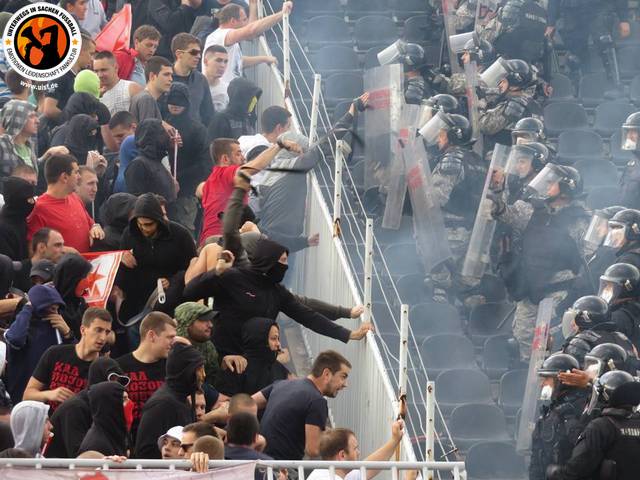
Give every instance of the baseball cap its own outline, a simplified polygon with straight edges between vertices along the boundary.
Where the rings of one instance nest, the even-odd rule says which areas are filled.
[[[165,434],[160,436],[157,441],[159,450],[163,449],[162,448],[163,442],[166,437],[170,437],[179,441],[182,442],[182,438],[183,428],[182,426],[174,426],[168,430]]]
[[[32,267],[30,273],[30,277],[37,276],[41,277],[45,283],[51,281],[53,277],[53,273],[55,266],[53,262],[47,259],[43,259],[36,262]]]

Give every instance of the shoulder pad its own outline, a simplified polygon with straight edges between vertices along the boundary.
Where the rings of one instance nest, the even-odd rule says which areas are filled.
[[[437,169],[441,174],[452,175],[456,175],[462,172],[463,168],[464,154],[461,150],[456,149],[448,152],[443,156],[438,165]]]
[[[598,333],[592,330],[585,330],[576,334],[574,338],[578,338],[585,341],[585,342],[592,343],[593,343],[597,341],[602,337]]]

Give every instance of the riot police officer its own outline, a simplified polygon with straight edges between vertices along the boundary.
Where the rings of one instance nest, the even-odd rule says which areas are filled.
[[[512,131],[512,145],[536,142],[544,143],[547,140],[544,132],[544,125],[541,119],[533,117],[526,117],[519,120],[515,125]]]
[[[582,413],[587,405],[589,398],[588,391],[582,388],[565,385],[558,379],[558,375],[563,372],[570,372],[580,368],[578,361],[570,355],[562,353],[556,353],[547,358],[538,371],[538,376],[543,378],[540,400],[552,402],[541,407],[541,414],[536,423],[532,436],[532,453],[529,474],[529,480],[544,480],[547,467],[552,464],[564,465],[571,456],[571,452],[579,436],[586,424],[582,419]]]
[[[542,169],[549,161],[550,151],[544,144],[537,142],[530,142],[530,143],[515,145],[511,148],[509,161],[510,169],[508,173],[507,181],[509,194],[509,205],[522,197],[525,188],[529,183]]]
[[[599,297],[591,295],[579,298],[564,314],[562,320],[563,334],[566,340],[562,347],[562,351],[575,357],[582,366],[585,357],[595,346],[605,343],[612,343],[618,345],[624,349],[628,356],[635,357],[633,346],[626,335],[617,331],[617,327],[611,320],[611,315],[608,303]]]
[[[484,162],[471,148],[473,142],[471,124],[463,115],[450,114],[440,111],[419,130],[426,144],[434,146],[437,151],[433,161],[433,189],[436,199],[443,211],[447,234],[454,261],[431,276],[434,283],[434,298],[439,301],[446,301],[447,293],[453,285],[452,274],[460,271],[462,261],[466,252],[476,212],[479,204],[487,169]]]
[[[582,264],[581,239],[588,223],[588,216],[582,201],[582,179],[575,168],[548,163],[528,185],[527,201],[519,200],[509,206],[504,198],[495,198],[492,214],[496,219],[512,227],[519,240],[510,252],[504,252],[503,271],[502,275],[510,294],[517,302],[513,326],[514,335],[520,345],[520,353],[523,360],[529,359],[539,303],[546,297],[552,300],[554,317],[567,298]]]
[[[617,330],[625,334],[637,349],[640,349],[640,270],[631,264],[617,263],[609,267],[600,278],[599,296],[609,303],[611,311],[611,320],[616,326]]]
[[[491,65],[495,59],[495,51],[492,45],[485,40],[481,40],[475,36],[472,39],[468,40],[464,46],[464,50],[460,56],[460,61],[463,66],[471,62],[476,62],[478,73],[482,72],[485,68]],[[434,78],[434,85],[442,91],[458,96],[462,96],[467,95],[467,79],[464,73],[455,73],[449,77],[437,74]]]
[[[496,85],[500,93],[497,99],[489,102],[486,109],[480,113],[479,124],[480,132],[485,135],[485,148],[490,151],[496,143],[511,145],[512,139],[511,133],[517,122],[521,119],[527,117],[542,117],[542,109],[527,90],[536,81],[532,67],[521,59],[507,60],[499,57],[497,61],[481,75],[481,80],[489,87]]]
[[[405,92],[405,101],[409,104],[420,104],[423,99],[431,95],[431,89],[425,79],[424,72],[426,60],[425,52],[422,46],[412,43],[407,43],[402,40],[398,40],[378,54],[378,60],[381,65],[385,65],[393,63],[402,63],[405,80],[404,84]]]
[[[551,465],[547,471],[547,479],[552,480],[569,480],[591,478],[598,478],[604,480],[637,480],[640,466],[640,413],[634,413],[634,409],[640,402],[640,383],[636,382],[633,376],[623,371],[613,371],[606,373],[595,382],[594,389],[600,402],[605,406],[600,416],[590,421],[579,438],[570,458],[565,465]]]
[[[519,58],[531,64],[540,61],[544,53],[545,43],[545,30],[547,23],[547,15],[544,7],[534,0],[508,0],[500,10],[498,17],[500,25],[494,43],[496,50],[499,54],[508,58]]]
[[[640,209],[640,111],[630,115],[622,126],[621,150],[632,151],[634,158],[628,162],[623,176],[621,180],[622,188],[622,199],[621,203],[629,208]]]
[[[640,269],[640,211],[633,209],[625,209],[615,214],[608,222],[608,232],[603,244],[605,247],[609,247],[615,250],[616,263],[626,263],[631,264]]]

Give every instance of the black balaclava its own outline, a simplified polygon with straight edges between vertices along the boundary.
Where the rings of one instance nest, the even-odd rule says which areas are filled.
[[[175,343],[170,352],[166,364],[166,382],[170,389],[177,393],[180,397],[185,398],[194,395],[198,388],[196,373],[197,369],[204,365],[204,358],[201,353],[192,346],[181,343]]]
[[[85,164],[88,151],[97,149],[99,126],[98,122],[90,116],[86,114],[78,114],[69,120],[65,138],[64,144],[68,149],[71,154],[75,157],[79,164]]]
[[[251,271],[259,274],[267,278],[273,283],[280,283],[284,277],[288,267],[278,261],[282,254],[286,252],[288,255],[288,249],[282,245],[266,238],[261,238],[258,242],[251,258]]]
[[[91,263],[78,254],[65,254],[55,268],[54,273],[53,283],[64,300],[76,297],[75,292],[76,287],[79,282],[88,275],[92,268]]]
[[[123,402],[123,396],[125,389],[122,385],[117,382],[104,381],[89,387],[89,397],[93,422],[107,438],[117,451],[117,454],[122,455],[126,454],[126,441],[127,431],[124,413]]]
[[[5,178],[3,182],[3,192],[5,204],[2,208],[1,217],[8,219],[23,220],[31,213],[35,204],[27,201],[35,196],[35,186],[20,177],[11,176]]]
[[[88,385],[91,386],[108,380],[108,376],[112,373],[122,376],[124,376],[123,370],[117,362],[109,357],[99,357],[91,363],[88,373]]]

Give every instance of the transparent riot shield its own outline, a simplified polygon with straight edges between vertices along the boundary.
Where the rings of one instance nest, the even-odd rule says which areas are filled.
[[[479,118],[477,92],[478,80],[478,76],[477,65],[475,60],[464,65],[464,71],[466,82],[466,93],[468,104],[469,115],[473,132],[473,136],[476,140],[474,144],[473,149],[478,155],[483,156],[483,136],[479,129]]]
[[[490,264],[490,250],[497,222],[491,217],[491,208],[492,202],[487,197],[490,192],[491,183],[495,176],[506,181],[507,175],[509,153],[510,147],[496,143],[492,158],[485,181],[482,195],[474,223],[467,252],[461,272],[462,276],[479,279],[483,277],[486,267]]]
[[[412,141],[405,144],[402,151],[406,170],[406,180],[412,206],[414,230],[417,244],[417,249],[426,273],[430,273],[434,267],[452,257],[441,209],[433,191],[433,185],[428,156],[422,139],[414,137]]]
[[[446,48],[452,73],[457,73],[461,71],[461,67],[458,63],[456,55],[450,45],[449,40],[455,33],[455,10],[456,0],[442,0],[442,10],[444,19],[445,35],[445,40],[446,44],[443,46]]]
[[[368,107],[364,114],[365,189],[376,187],[386,190],[389,182],[389,169],[392,162],[394,144],[391,137],[397,138],[403,101],[403,67],[399,64],[391,64],[373,68],[366,71],[364,77],[364,90],[370,93]]]
[[[538,403],[541,387],[541,379],[538,375],[538,371],[546,357],[549,332],[549,327],[553,313],[553,299],[549,298],[544,298],[539,304],[533,341],[522,408],[521,411],[520,423],[517,427],[516,450],[523,455],[530,454],[532,435],[538,415]]]
[[[407,183],[405,173],[405,165],[403,155],[403,149],[405,145],[413,141],[416,135],[416,127],[421,111],[420,105],[403,105],[398,130],[392,132],[391,136],[392,144],[392,152],[391,159],[388,171],[388,182],[386,188],[386,201],[382,223],[382,227],[384,228],[397,230],[400,226],[402,217],[402,212],[406,195],[407,187]]]

